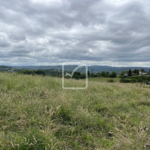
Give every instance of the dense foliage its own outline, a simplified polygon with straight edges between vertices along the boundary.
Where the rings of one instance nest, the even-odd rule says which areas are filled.
[[[117,73],[113,71],[112,73],[107,72],[103,71],[100,73],[101,72],[95,73],[90,73],[90,71],[88,71],[88,76],[91,77],[110,77],[114,78],[117,77]]]
[[[121,72],[120,77],[120,79],[121,77],[120,82],[124,83],[128,83],[133,82],[131,83],[140,82],[149,82],[150,80],[150,71],[146,74],[148,75],[139,75],[139,71],[140,70],[136,69],[132,71],[131,70],[130,68],[129,71],[123,72]],[[141,69],[141,71],[144,71],[144,69]],[[127,76],[124,74],[129,74]]]
[[[34,75],[36,74],[39,75],[45,75],[45,72],[41,70],[22,70],[17,73],[22,74]]]
[[[32,75],[36,74],[39,75],[50,75],[56,77],[62,77],[62,73],[60,69],[60,72],[59,70],[45,69],[43,70],[22,70],[18,71],[18,73]],[[110,73],[108,72],[102,71],[101,73],[97,72],[99,73],[90,73],[90,71],[88,71],[88,77],[103,77],[107,78],[108,77],[113,78],[117,77],[117,73],[115,72]],[[84,79],[86,78],[86,74],[81,72],[77,72],[77,71],[73,74],[72,78],[77,79]],[[65,74],[67,73],[71,74],[73,72],[68,72],[66,71],[64,72],[65,76],[63,77],[68,78],[69,78],[69,76]]]

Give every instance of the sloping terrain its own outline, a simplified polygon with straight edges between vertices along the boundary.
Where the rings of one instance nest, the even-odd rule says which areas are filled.
[[[21,75],[5,73],[0,73],[0,150],[25,150],[29,149],[30,150],[71,149],[76,149],[119,150],[135,150],[150,149],[150,88],[144,88],[136,84],[109,83],[101,82],[89,81],[88,89],[84,90],[66,90],[62,89],[61,78],[57,78],[37,76]],[[80,80],[73,80],[74,84],[85,82]],[[71,82],[67,80],[68,84]]]

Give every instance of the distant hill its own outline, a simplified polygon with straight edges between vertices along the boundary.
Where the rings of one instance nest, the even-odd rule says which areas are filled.
[[[125,71],[131,69],[131,70],[138,69],[140,70],[143,69],[148,72],[150,69],[150,67],[118,67],[104,66],[100,66],[96,65],[94,66],[88,66],[88,70],[91,72],[95,73],[104,71],[109,72],[116,71],[114,72],[121,73],[123,71]],[[56,66],[13,66],[13,68],[20,68],[20,69],[22,68],[35,70],[38,69],[52,69],[61,70],[62,68],[62,66],[60,65]],[[70,71],[74,70],[75,67],[77,67],[77,65],[66,65],[65,68],[66,71]],[[85,67],[82,68],[78,70],[81,72],[84,72],[85,71]]]
[[[95,73],[104,71],[109,72],[116,71],[114,72],[121,73],[123,71],[129,70],[129,69],[133,70],[136,69],[140,70],[143,69],[148,72],[150,70],[150,66],[149,68],[147,67],[118,67],[104,66],[90,66],[88,67],[91,72]]]
[[[60,73],[62,69],[62,66],[61,65],[55,66],[5,66],[1,65],[0,67],[0,71],[3,72],[3,71],[12,72],[16,72],[18,71],[27,69],[32,70],[46,70],[46,72],[53,72],[53,70],[56,74],[58,72]],[[141,70],[142,69],[143,69],[148,72],[149,72],[150,68],[150,67],[118,67],[104,66],[100,66],[97,65],[93,66],[88,66],[88,70],[91,72],[96,73],[104,71],[107,72],[111,72],[115,71],[117,73],[121,73],[122,71],[126,71],[130,69],[132,70],[137,69]],[[64,71],[72,71],[78,66],[76,65],[66,65],[64,69],[66,70]],[[79,72],[85,72],[85,67],[80,67],[82,68],[78,69]]]
[[[0,69],[1,72],[6,71],[13,69],[13,67],[11,67],[2,65],[1,64]]]

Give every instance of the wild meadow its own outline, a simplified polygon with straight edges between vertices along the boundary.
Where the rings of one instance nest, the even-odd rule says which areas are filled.
[[[136,83],[122,83],[116,82],[112,83],[104,82],[97,82],[93,79],[89,79],[88,88],[84,90],[66,90],[62,88],[62,83],[61,78],[31,75],[24,75],[12,73],[0,73],[0,149],[3,150],[81,150],[150,150],[150,87],[141,87]],[[76,86],[84,83],[84,80],[71,80]],[[70,79],[66,79],[66,84],[70,84]]]

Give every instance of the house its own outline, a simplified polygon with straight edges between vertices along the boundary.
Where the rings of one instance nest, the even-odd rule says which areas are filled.
[[[117,73],[117,76],[120,76],[121,74],[122,73]]]
[[[126,77],[128,76],[128,72],[127,70],[124,74],[125,78]],[[136,75],[135,74],[132,70],[131,75],[132,76]]]
[[[139,73],[139,75],[147,75],[147,72],[145,71],[140,70]]]
[[[127,77],[128,75],[128,73],[124,73],[124,76]]]

